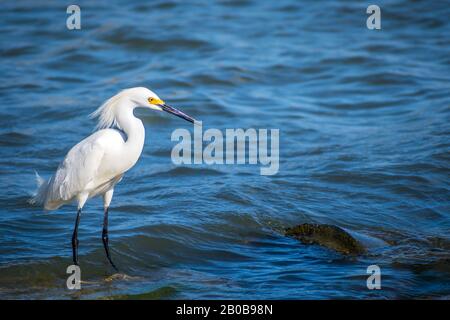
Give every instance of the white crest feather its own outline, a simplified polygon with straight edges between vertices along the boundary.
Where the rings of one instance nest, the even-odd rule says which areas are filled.
[[[90,114],[90,118],[98,118],[98,122],[95,129],[98,130],[108,128],[115,128],[122,129],[119,124],[116,118],[117,113],[117,109],[121,104],[125,102],[125,99],[132,103],[136,106],[140,105],[143,106],[148,104],[147,99],[149,97],[153,97],[159,99],[157,95],[148,89],[144,87],[137,87],[125,89],[120,92],[103,103],[97,110]]]
[[[120,101],[125,90],[123,90],[103,103],[99,108],[89,115],[90,118],[98,118],[98,123],[94,130],[98,130],[108,128],[116,128],[121,129],[118,123],[115,115],[116,113],[116,109]]]

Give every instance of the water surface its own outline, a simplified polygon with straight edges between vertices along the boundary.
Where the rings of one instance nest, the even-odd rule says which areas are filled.
[[[66,7],[60,2],[11,1],[2,4],[0,47],[2,81],[0,87],[0,297],[9,299],[134,298],[221,298],[272,299],[319,298],[450,298],[450,188],[449,184],[450,56],[449,24],[450,6],[444,1],[377,1],[382,10],[382,31],[366,29],[366,4],[359,1],[234,1],[203,2],[78,1],[82,11],[82,29],[76,32],[65,29]],[[75,204],[50,213],[26,203],[35,186],[34,170],[49,178],[70,147],[92,132],[95,122],[86,116],[119,90],[134,86],[148,86],[173,105],[203,121],[204,128],[280,128],[280,172],[273,176],[260,176],[258,166],[173,165],[170,158],[172,130],[193,127],[177,118],[145,111],[138,112],[146,127],[146,143],[141,159],[116,188],[110,214],[110,242],[114,261],[123,273],[116,277],[108,265],[101,242],[102,204],[98,198],[86,204],[79,230],[83,290],[74,293],[65,288],[66,268],[71,262],[71,236],[76,210]],[[363,238],[370,251],[365,255],[352,259],[318,246],[306,246],[283,236],[283,228],[304,222],[327,223],[340,226]],[[382,268],[382,290],[367,290],[367,266],[375,264]]]

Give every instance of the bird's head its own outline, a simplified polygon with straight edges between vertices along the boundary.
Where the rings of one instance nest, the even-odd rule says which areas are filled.
[[[144,87],[139,87],[135,88],[128,89],[129,98],[138,106],[142,107],[146,107],[155,110],[160,111],[164,111],[186,120],[193,123],[195,122],[195,119],[176,109],[168,105],[161,99],[152,91]]]

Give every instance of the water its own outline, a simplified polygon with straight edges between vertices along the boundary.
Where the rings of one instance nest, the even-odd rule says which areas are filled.
[[[82,30],[67,31],[65,5],[58,2],[9,2],[1,4],[1,31],[0,190],[0,297],[11,299],[36,298],[270,298],[450,298],[450,189],[449,182],[450,58],[449,21],[450,7],[446,1],[377,1],[382,11],[382,31],[367,30],[365,4],[358,1],[342,3],[331,1],[233,1],[214,2],[154,1],[144,4],[137,1],[78,1],[82,11]],[[191,127],[180,119],[147,111],[138,111],[146,126],[146,143],[141,159],[116,188],[110,215],[110,241],[113,258],[122,271],[116,276],[108,266],[101,242],[102,206],[98,198],[87,203],[80,225],[80,258],[83,280],[82,291],[74,292],[65,289],[66,268],[71,262],[71,238],[76,206],[66,206],[54,212],[45,212],[26,203],[35,186],[33,169],[48,178],[71,146],[91,133],[95,123],[86,116],[121,88],[145,85],[158,93],[162,98],[203,122],[205,128],[280,128],[280,172],[274,176],[260,176],[258,166],[173,165],[170,159],[172,129]],[[306,246],[283,236],[283,228],[306,222],[328,223],[338,225],[365,239],[369,254],[352,259],[318,246]],[[382,271],[382,290],[366,289],[367,266],[377,264]]]

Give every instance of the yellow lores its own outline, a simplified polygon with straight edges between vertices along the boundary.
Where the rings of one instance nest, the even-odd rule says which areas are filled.
[[[148,99],[148,100],[150,104],[159,105],[163,105],[165,104],[163,100],[151,97],[149,98]]]

